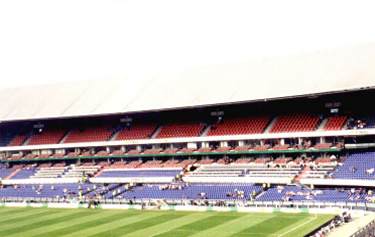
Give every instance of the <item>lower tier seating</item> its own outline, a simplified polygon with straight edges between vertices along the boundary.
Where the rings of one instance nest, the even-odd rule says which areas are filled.
[[[250,184],[209,184],[181,184],[159,185],[149,185],[139,186],[129,189],[123,188],[121,193],[115,197],[118,199],[169,199],[176,200],[181,199],[226,200],[234,200],[239,199],[246,200],[250,199],[250,195],[260,192],[261,187],[256,185]]]
[[[373,197],[372,192],[368,193],[361,190],[339,189],[313,189],[305,188],[297,186],[279,186],[277,187],[273,187],[264,192],[257,197],[257,201],[310,201],[333,202],[360,202],[371,201]]]
[[[9,186],[0,188],[0,198],[6,198],[4,197],[11,198],[75,198],[82,194],[89,192],[94,189],[95,184],[50,184],[48,185],[21,185]]]

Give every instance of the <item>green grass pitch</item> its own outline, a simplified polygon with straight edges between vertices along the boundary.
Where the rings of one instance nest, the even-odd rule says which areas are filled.
[[[205,237],[212,236],[216,237],[275,236],[291,237],[302,236],[333,217],[329,215],[321,215],[270,213],[203,212],[150,211],[123,210],[79,209],[28,208],[9,208],[1,207],[0,212],[0,237],[30,237],[34,236],[43,237],[55,237],[59,236],[70,237],[82,237],[86,236],[99,237],[123,236],[136,237],[184,237],[188,236],[197,237]]]

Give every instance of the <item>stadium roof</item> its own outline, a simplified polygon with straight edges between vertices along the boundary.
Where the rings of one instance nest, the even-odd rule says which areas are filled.
[[[346,49],[325,50],[311,54],[304,54],[286,57],[266,58],[259,60],[250,60],[237,63],[221,65],[211,65],[198,68],[194,68],[181,72],[160,72],[137,78],[130,77],[119,80],[85,81],[64,83],[49,85],[1,89],[0,94],[0,120],[4,121],[96,115],[159,110],[185,107],[232,103],[270,99],[365,88],[375,86],[375,44],[369,44]]]

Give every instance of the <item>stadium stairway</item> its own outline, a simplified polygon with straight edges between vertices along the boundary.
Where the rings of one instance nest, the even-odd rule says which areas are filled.
[[[3,179],[8,180],[10,179],[16,175],[18,175],[16,174],[22,170],[22,168],[19,168],[15,170],[10,174],[6,177]]]
[[[72,130],[68,130],[61,140],[60,140],[59,144],[61,144],[65,143],[65,141],[67,138],[67,136],[68,138]]]
[[[270,132],[270,131],[273,127],[277,120],[277,117],[273,118],[266,128],[264,132],[265,134]]]
[[[324,118],[321,122],[317,129],[317,131],[324,131],[325,129],[325,127],[328,121],[328,118]]]
[[[203,136],[201,137],[206,136],[207,136],[207,135],[211,128],[211,125],[207,125],[202,131],[200,136]]]
[[[157,137],[159,134],[162,128],[162,126],[158,126],[151,136],[151,140],[152,139],[158,138]]]
[[[104,169],[103,168],[99,168],[101,169],[99,170],[95,173],[94,177],[98,177],[103,173]]]
[[[307,171],[310,171],[310,167],[306,166],[304,168],[300,173],[293,181],[293,183],[300,183],[300,181]]]

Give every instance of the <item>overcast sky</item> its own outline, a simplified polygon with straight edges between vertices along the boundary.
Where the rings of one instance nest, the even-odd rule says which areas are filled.
[[[312,1],[294,0],[246,0],[242,1],[230,0],[226,1],[214,0],[131,0],[127,1],[113,0],[0,0],[0,87],[5,87],[65,80],[112,79],[128,77],[141,80],[146,73],[160,71],[178,71],[202,65],[229,63],[266,56],[283,55],[315,51],[320,49],[345,47],[375,41],[375,1],[316,0]]]

